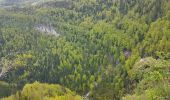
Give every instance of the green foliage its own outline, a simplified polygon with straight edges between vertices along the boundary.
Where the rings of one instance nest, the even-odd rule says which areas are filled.
[[[81,97],[70,91],[70,90],[59,85],[53,85],[55,84],[48,85],[50,84],[44,84],[36,82],[32,84],[26,84],[23,89],[23,90],[18,92],[14,95],[11,96],[7,98],[1,99],[4,100],[41,100],[39,99],[44,100],[71,100],[69,99],[76,100],[82,100],[82,97]]]
[[[5,5],[2,3],[0,11],[0,80],[4,81],[10,84],[16,84],[16,87],[12,87],[4,96],[17,92],[17,93],[9,98],[15,99],[20,98],[32,98],[36,99],[43,96],[46,99],[51,99],[80,98],[75,96],[71,93],[64,93],[64,95],[60,96],[55,92],[59,90],[52,89],[52,87],[58,88],[58,86],[36,83],[29,85],[25,84],[37,81],[44,83],[55,84],[60,84],[78,93],[88,99],[105,100],[120,99],[124,96],[125,99],[140,99],[144,96],[148,99],[156,99],[169,98],[169,77],[170,41],[170,13],[170,0],[45,0],[39,0],[39,3],[34,0],[27,1],[29,0],[16,1],[8,0],[10,2]],[[56,31],[60,36],[50,35],[52,31]],[[46,91],[41,94],[42,87],[46,87]],[[48,98],[45,94],[53,95],[53,98]],[[30,90],[32,86],[40,90]],[[41,27],[41,26],[46,28],[38,30],[37,27]],[[26,90],[33,91],[33,93],[26,93]],[[165,87],[155,87],[163,85]],[[51,93],[47,92],[49,88]],[[1,86],[6,88],[7,85]],[[23,91],[18,91],[22,89],[23,87]],[[162,84],[159,82],[165,82]],[[49,32],[45,31],[52,30]]]
[[[163,60],[156,60],[150,57],[151,58],[146,58],[142,59],[137,63],[134,66],[130,72],[132,73],[131,76],[131,77],[134,82],[133,84],[137,85],[136,86],[134,89],[135,94],[132,95],[128,95],[123,98],[125,100],[136,99],[143,100],[141,99],[152,100],[159,100],[168,99],[170,95],[169,94],[170,90],[169,79],[170,78],[169,75],[169,61]]]
[[[9,96],[11,92],[11,87],[8,83],[1,81],[0,82],[0,98],[7,96]]]

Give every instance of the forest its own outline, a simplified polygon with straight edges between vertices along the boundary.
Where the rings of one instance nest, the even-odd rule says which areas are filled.
[[[170,0],[0,0],[0,100],[169,100],[170,98]]]

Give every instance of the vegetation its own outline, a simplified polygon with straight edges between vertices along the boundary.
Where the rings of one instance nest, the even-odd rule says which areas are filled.
[[[170,25],[170,0],[46,0],[46,2],[34,0],[26,1],[28,0],[1,0],[0,3],[0,82],[0,98],[7,100],[46,100],[50,99],[79,100],[83,98],[93,100],[140,100],[144,99],[149,100],[162,100],[170,98]],[[40,31],[37,27],[42,27],[40,28],[45,31]],[[53,35],[51,32],[56,33],[60,35]],[[60,84],[61,86],[54,84]]]
[[[44,100],[63,100],[67,99],[78,100],[82,100],[82,98],[81,97],[76,95],[72,92],[69,90],[58,85],[53,85],[43,84],[36,82],[32,84],[29,84],[25,85],[22,91],[21,92],[17,92],[16,95],[13,95],[7,98],[4,98],[4,100],[25,100],[23,99],[30,100],[41,100],[39,99]]]

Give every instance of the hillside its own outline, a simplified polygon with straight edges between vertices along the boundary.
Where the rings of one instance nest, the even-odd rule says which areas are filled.
[[[21,8],[22,7],[31,6],[29,7],[34,6],[41,5],[42,4],[51,2],[56,1],[60,2],[58,1],[65,1],[63,0],[0,0],[0,6],[3,7],[12,7],[16,6]]]
[[[0,98],[7,100],[40,100],[39,96],[43,100],[63,100],[78,100],[82,99],[93,100],[166,100],[170,100],[170,0],[0,0]],[[41,93],[43,86],[46,91]],[[69,94],[65,91],[68,87]],[[26,92],[26,90],[33,91],[35,92]],[[61,88],[65,90],[60,91]]]

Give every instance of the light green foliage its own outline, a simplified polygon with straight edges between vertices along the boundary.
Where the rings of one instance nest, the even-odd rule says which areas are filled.
[[[82,100],[82,98],[74,93],[75,92],[71,92],[70,90],[59,85],[53,85],[55,84],[48,85],[50,84],[44,84],[36,82],[32,84],[26,84],[21,92],[17,92],[16,94],[11,96],[7,98],[1,99],[4,100],[41,100],[39,99],[44,100],[71,100],[69,99],[76,100]]]
[[[145,58],[141,59],[138,63],[136,63],[130,72],[131,74],[131,78],[135,81],[136,81],[136,88],[134,89],[135,93],[136,94],[130,95],[128,95],[122,99],[128,100],[131,99],[136,99],[143,100],[141,99],[152,100],[159,100],[168,99],[170,95],[169,96],[170,91],[169,76],[169,68],[170,63],[169,61],[161,60],[156,60],[150,57],[151,58]]]

